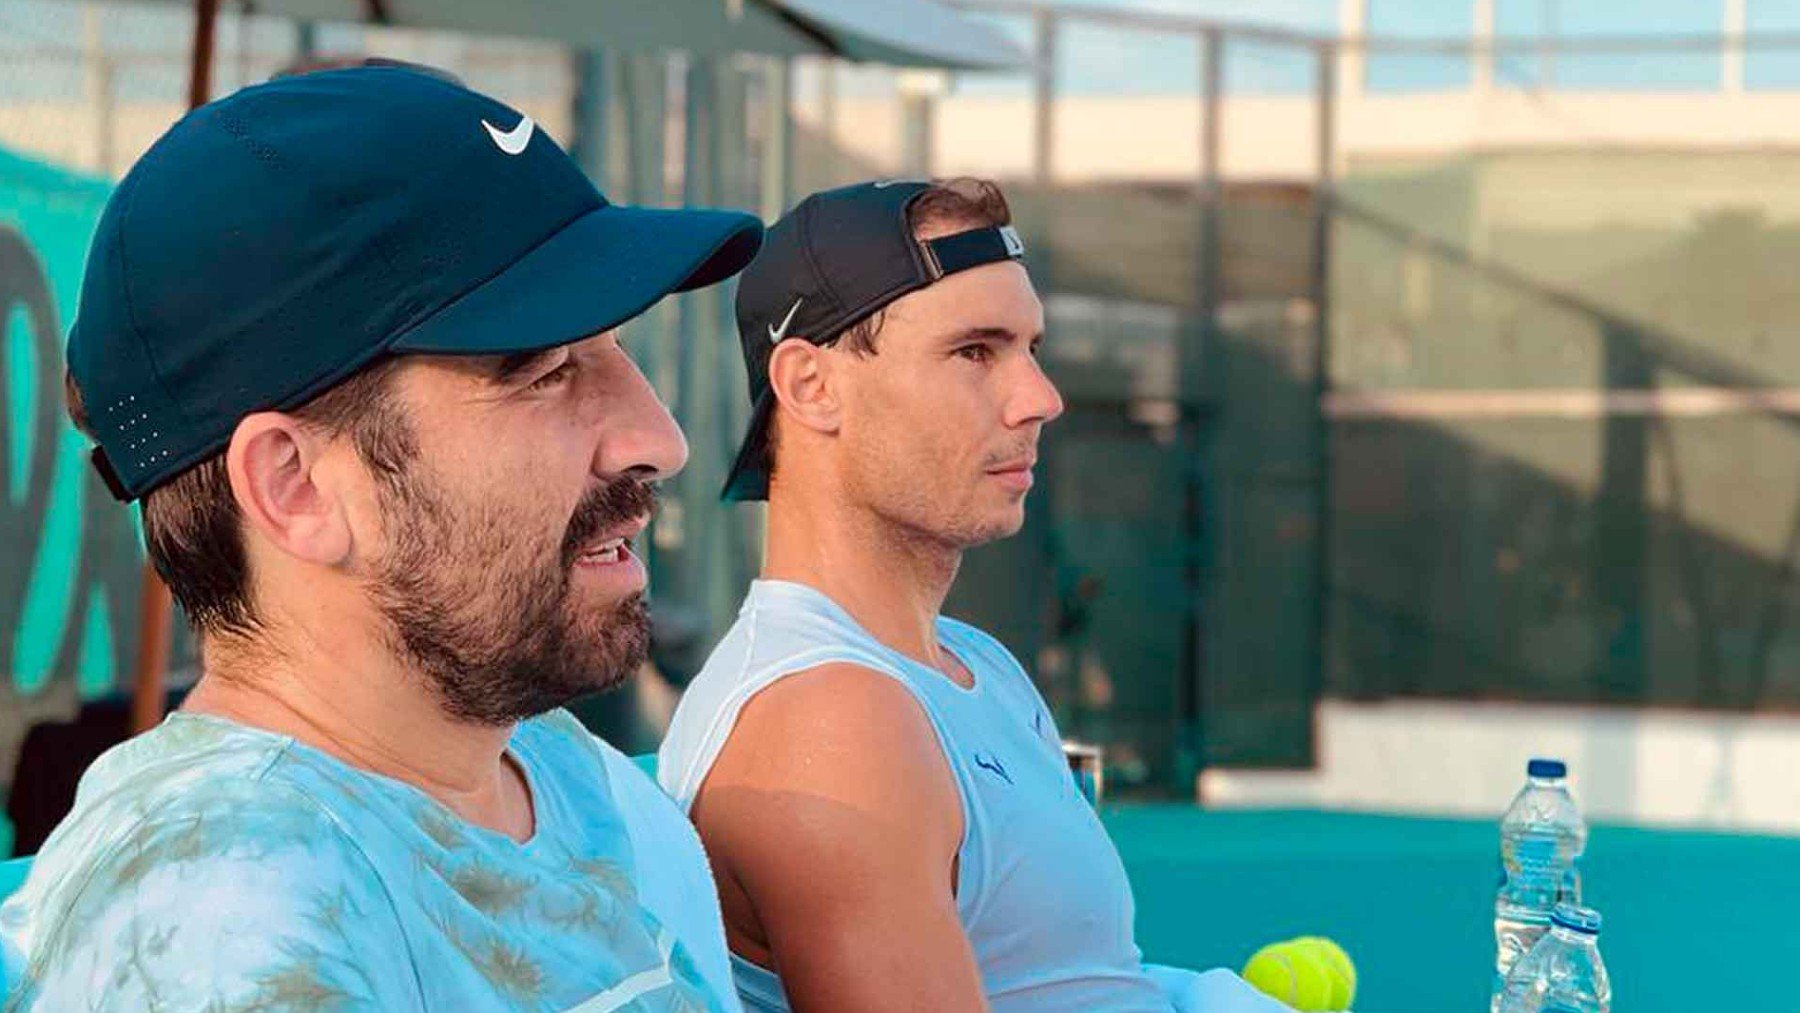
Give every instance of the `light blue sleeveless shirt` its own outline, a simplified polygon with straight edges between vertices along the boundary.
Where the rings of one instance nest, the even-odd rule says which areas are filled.
[[[835,662],[848,662],[891,676],[908,689],[930,720],[960,790],[965,830],[960,846],[956,903],[992,1007],[997,1011],[1167,1011],[1171,1002],[1145,971],[1133,935],[1134,904],[1124,868],[1101,823],[1079,792],[1062,755],[1059,736],[1044,702],[1015,658],[993,638],[966,624],[940,616],[939,639],[975,676],[973,689],[963,689],[942,674],[884,646],[824,594],[801,584],[760,580],[753,584],[736,622],[682,697],[659,755],[659,780],[682,808],[689,808],[748,699],[783,676]],[[786,999],[774,974],[733,956],[733,972],[746,1009],[786,1011]]]

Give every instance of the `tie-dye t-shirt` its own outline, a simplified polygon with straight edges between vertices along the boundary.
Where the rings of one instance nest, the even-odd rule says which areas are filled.
[[[725,961],[711,882],[696,839],[635,832],[632,821],[682,819],[666,798],[627,782],[643,775],[563,711],[521,723],[507,750],[531,786],[536,820],[535,834],[524,844],[463,820],[413,786],[357,769],[293,740],[217,718],[181,713],[102,756],[83,777],[74,810],[46,842],[25,885],[0,910],[0,934],[11,991],[7,1009],[171,1011],[300,1010],[529,1010],[736,1011],[736,997],[707,983],[729,973],[701,969],[693,955]],[[672,882],[699,896],[662,898],[662,921],[642,894],[646,881]]]

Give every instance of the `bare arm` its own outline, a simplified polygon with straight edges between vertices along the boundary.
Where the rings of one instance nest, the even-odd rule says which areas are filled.
[[[713,861],[734,951],[777,970],[794,1010],[979,1010],[985,1008],[977,965],[956,913],[954,867],[964,825],[956,784],[927,717],[908,691],[890,677],[849,664],[835,664],[785,677],[748,703],[695,800],[692,814]]]

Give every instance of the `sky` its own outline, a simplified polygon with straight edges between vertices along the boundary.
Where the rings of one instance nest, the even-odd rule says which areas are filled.
[[[1059,41],[1058,87],[1068,94],[1195,94],[1200,82],[1199,47],[1192,37],[1118,29],[1076,21],[1065,26]],[[1653,34],[1713,35],[1721,30],[1725,0],[1494,0],[1498,33],[1515,37]],[[1714,53],[1562,55],[1548,62],[1528,53],[1504,57],[1496,68],[1501,84],[1528,88],[1711,89],[1719,82],[1722,61]],[[1330,35],[1338,30],[1338,0],[1067,0],[1088,6],[1149,10]],[[1230,92],[1293,92],[1312,88],[1315,75],[1311,56],[1299,49],[1234,41],[1227,48],[1224,77]],[[1370,35],[1464,38],[1472,32],[1472,0],[1366,0]],[[79,45],[81,4],[39,0],[0,2],[0,51],[25,51],[51,43]],[[1467,58],[1389,54],[1370,58],[1367,86],[1376,92],[1466,88],[1472,72]],[[107,6],[102,27],[110,50],[156,51],[185,45],[184,24],[162,4]],[[1746,62],[1746,83],[1753,88],[1800,88],[1800,49],[1751,51]],[[1800,34],[1800,0],[1745,0],[1749,32]],[[54,72],[50,66],[34,66],[29,74],[0,74],[0,91],[14,92],[33,82],[38,89],[79,89],[80,81],[27,81]],[[967,92],[1021,92],[1030,87],[1023,74],[1009,78],[962,78],[956,87]],[[289,46],[287,26],[270,23],[252,34],[253,45]],[[995,19],[1021,42],[1030,42],[1029,23],[1017,17]],[[228,51],[241,38],[229,26],[221,40]]]
[[[1199,55],[1191,39],[1072,23],[1059,38],[1059,87],[1067,93],[1192,93],[1199,88]],[[1497,33],[1503,37],[1673,35],[1713,35],[1723,30],[1724,0],[1494,0]],[[1561,54],[1546,62],[1535,55],[1505,55],[1496,68],[1500,82],[1518,87],[1649,90],[1701,90],[1717,87],[1722,67],[1717,53]],[[1262,24],[1321,34],[1338,33],[1338,0],[1084,0],[1090,6],[1153,10],[1236,23]],[[1367,0],[1368,35],[1444,39],[1469,37],[1473,29],[1473,3],[1466,0]],[[1231,92],[1293,92],[1314,86],[1313,64],[1303,53],[1270,45],[1235,42],[1226,47],[1225,81]],[[1468,58],[1391,54],[1370,57],[1367,86],[1376,91],[1456,89],[1468,86],[1472,71]],[[1751,88],[1800,88],[1800,49],[1751,51],[1746,60],[1746,83]],[[1751,33],[1800,33],[1800,0],[1745,0],[1747,28]],[[968,90],[1023,88],[1022,82],[974,82]],[[1030,40],[1026,24],[1013,18],[1012,33],[1023,42]]]

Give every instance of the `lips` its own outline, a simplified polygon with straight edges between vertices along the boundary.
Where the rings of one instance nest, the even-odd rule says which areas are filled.
[[[1027,457],[1004,463],[988,469],[988,474],[1000,474],[1024,472],[1029,472],[1036,464],[1036,457]]]
[[[577,557],[577,563],[604,565],[618,562],[629,550],[629,539],[617,538],[599,544],[581,552]]]
[[[582,546],[576,554],[575,559],[576,564],[597,565],[609,565],[623,561],[630,556],[633,539],[647,527],[650,517],[646,514],[597,535]]]
[[[1036,464],[1035,457],[1028,457],[1014,460],[988,470],[987,474],[1001,486],[1015,495],[1022,495],[1030,489],[1034,482],[1032,467]]]

